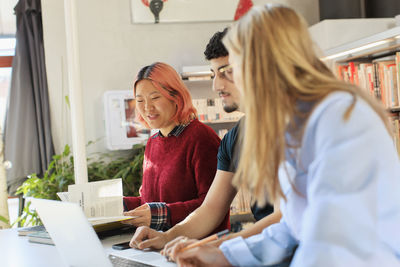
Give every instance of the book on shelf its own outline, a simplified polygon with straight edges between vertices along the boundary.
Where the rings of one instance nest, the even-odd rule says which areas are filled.
[[[19,236],[26,236],[32,233],[34,233],[40,231],[44,231],[45,229],[43,225],[38,225],[36,226],[32,226],[20,228],[17,231]]]
[[[54,245],[54,243],[51,238],[48,232],[44,230],[42,231],[38,231],[27,235],[28,239],[29,242],[43,244]]]
[[[374,59],[367,62],[365,60],[358,62],[350,61],[352,62],[338,63],[336,66],[336,74],[338,78],[350,83],[352,83],[369,93],[370,96],[376,98],[381,101],[384,107],[391,111],[391,118],[393,129],[393,140],[400,157],[400,140],[399,117],[400,95],[400,52],[395,52],[395,54],[388,56]]]
[[[198,115],[198,119],[202,122],[210,122],[210,123],[238,121],[244,114],[238,111],[232,112],[225,112],[223,108],[222,100],[219,98],[211,99],[213,98],[199,98],[197,99],[193,99],[193,104],[197,111]]]
[[[399,158],[400,156],[400,123],[399,119],[398,119],[394,121],[395,135],[394,134],[395,138],[395,144],[398,152]]]
[[[393,132],[393,140],[399,156],[400,158],[400,120],[399,115],[394,113],[393,115],[392,113],[391,120]]]
[[[340,63],[336,65],[336,74],[338,78],[345,81],[356,85],[381,101],[384,106],[388,109],[398,107],[400,103],[400,51],[394,55],[375,59],[367,62],[364,60],[360,62],[350,61],[352,62]]]
[[[231,215],[240,214],[244,214],[251,213],[251,194],[247,191],[242,188],[239,188],[238,192],[235,197],[231,204],[230,209]]]

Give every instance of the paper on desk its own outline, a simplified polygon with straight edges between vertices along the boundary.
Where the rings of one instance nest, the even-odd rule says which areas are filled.
[[[107,180],[80,184],[68,185],[69,200],[72,202],[78,203],[82,208],[85,214],[88,218],[95,217],[102,217],[121,216],[123,212],[122,179],[115,179],[111,180]]]

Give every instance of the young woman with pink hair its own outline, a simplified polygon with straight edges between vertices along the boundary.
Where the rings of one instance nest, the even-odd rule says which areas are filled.
[[[143,179],[139,197],[124,197],[125,215],[139,216],[131,220],[131,224],[138,226],[148,226],[157,230],[166,230],[181,221],[194,210],[202,204],[215,175],[217,163],[217,155],[220,139],[212,129],[199,121],[189,92],[176,71],[170,66],[164,63],[156,62],[140,70],[134,83],[134,92],[136,103],[137,120],[147,127],[153,129],[160,129],[157,133],[150,137],[147,143],[143,165]],[[225,219],[215,231],[229,228],[229,212],[228,209]]]

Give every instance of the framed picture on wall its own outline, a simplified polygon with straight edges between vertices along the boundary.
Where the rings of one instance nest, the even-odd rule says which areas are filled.
[[[232,21],[239,17],[253,5],[252,0],[131,0],[132,23],[169,23],[192,22]]]
[[[122,150],[131,149],[134,144],[145,143],[150,135],[150,130],[146,128],[136,121],[135,110],[135,105],[136,105],[133,94],[133,90],[117,90],[115,91],[106,91],[103,96],[104,106],[104,113],[106,136],[106,145],[109,150]]]

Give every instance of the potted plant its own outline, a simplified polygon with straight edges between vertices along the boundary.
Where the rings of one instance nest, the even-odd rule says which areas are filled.
[[[88,178],[89,182],[110,179],[122,178],[123,188],[123,192],[125,196],[138,196],[139,190],[142,180],[142,167],[144,155],[144,145],[139,144],[134,146],[127,157],[116,157],[110,154],[101,154],[96,157],[88,158]],[[68,190],[68,185],[74,184],[74,162],[71,154],[70,147],[66,145],[62,154],[54,156],[42,178],[33,173],[18,189],[16,194],[23,194],[24,197],[32,197],[46,199],[58,199],[57,192],[64,192]],[[25,206],[22,214],[14,224],[18,222],[20,226],[35,225],[40,224],[40,220],[35,211],[30,210],[30,202],[28,201]]]

